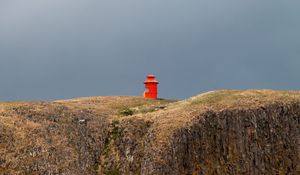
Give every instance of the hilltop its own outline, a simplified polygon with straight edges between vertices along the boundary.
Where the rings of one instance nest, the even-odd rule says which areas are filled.
[[[0,102],[0,175],[37,174],[88,175],[151,174],[189,174],[193,175],[208,174],[300,174],[299,159],[300,96],[300,91],[249,90],[245,91],[229,90],[208,92],[182,101],[161,99],[153,100],[140,97],[93,97],[47,102]]]

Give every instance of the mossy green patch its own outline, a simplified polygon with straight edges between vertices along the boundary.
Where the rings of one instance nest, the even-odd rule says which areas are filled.
[[[130,108],[126,107],[127,108],[124,108],[118,111],[118,114],[122,116],[130,116],[134,114],[134,110]]]
[[[191,100],[191,104],[193,105],[202,104],[206,104],[215,103],[219,101],[221,101],[228,97],[232,95],[232,92],[224,91],[217,91],[219,92],[215,92],[204,94]]]

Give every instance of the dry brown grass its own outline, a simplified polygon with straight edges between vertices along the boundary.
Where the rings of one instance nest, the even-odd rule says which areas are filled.
[[[271,104],[279,102],[283,104],[288,103],[295,101],[300,101],[300,91],[285,91],[263,90],[221,90],[219,91],[213,91],[198,95],[185,100],[180,101],[168,104],[166,108],[152,113],[146,114],[140,114],[132,117],[137,118],[142,118],[149,121],[153,122],[155,129],[153,130],[156,134],[158,146],[166,144],[173,133],[176,129],[190,125],[193,119],[210,110],[219,111],[226,109],[243,109],[245,110],[253,108],[257,108],[263,106],[267,106]]]
[[[0,164],[0,171],[6,172],[12,169],[11,173],[17,173],[19,169],[18,164],[28,166],[43,158],[47,157],[50,153],[54,155],[53,159],[49,160],[53,167],[56,160],[56,156],[65,155],[66,159],[62,158],[62,162],[54,168],[63,169],[69,166],[76,166],[73,162],[85,153],[80,152],[81,146],[77,144],[83,139],[80,134],[84,133],[90,137],[104,139],[102,136],[109,134],[110,123],[117,121],[124,127],[135,121],[142,123],[151,123],[150,129],[155,137],[153,138],[154,150],[159,150],[169,144],[169,139],[176,129],[190,125],[195,118],[210,110],[219,111],[230,108],[235,109],[250,109],[277,103],[300,102],[300,91],[294,91],[252,90],[243,91],[239,90],[222,90],[205,93],[185,100],[176,102],[175,100],[152,100],[139,97],[118,96],[112,97],[92,97],[64,100],[60,100],[52,102],[0,102],[0,137],[3,141],[0,144],[0,156],[5,157],[5,163]],[[127,116],[120,115],[120,110],[129,109],[133,111],[133,115]],[[33,147],[41,150],[36,157],[32,157],[30,151]],[[95,151],[96,147],[105,147],[104,143],[98,143],[93,141],[94,147],[89,151]],[[80,123],[81,121],[89,121],[84,128]],[[99,170],[88,167],[90,173]],[[91,140],[83,140],[90,144]],[[70,172],[77,173],[75,170]],[[85,145],[83,149],[87,149]],[[51,152],[48,150],[55,150]]]

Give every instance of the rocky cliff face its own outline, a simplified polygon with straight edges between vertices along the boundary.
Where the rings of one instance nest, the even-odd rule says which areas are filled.
[[[165,161],[160,166],[164,174],[204,174],[251,174],[255,175],[260,174],[299,174],[299,141],[300,103],[282,104],[278,103],[249,110],[240,110],[236,109],[232,110],[227,109],[222,111],[208,111],[194,120],[191,126],[179,129],[173,134],[169,148],[164,153]]]
[[[295,92],[258,90],[256,91],[217,91],[204,94],[185,100],[176,102],[165,100],[148,100],[137,97],[95,97],[53,102],[17,103],[0,103],[0,175],[34,174],[41,175],[47,174],[52,175],[105,175],[135,175],[139,174],[150,175],[176,174],[180,175],[233,174],[300,174],[300,141],[300,92]]]

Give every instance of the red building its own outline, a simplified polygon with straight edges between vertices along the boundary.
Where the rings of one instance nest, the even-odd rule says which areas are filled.
[[[144,82],[146,90],[147,89],[149,90],[146,92],[144,92],[144,98],[146,98],[157,99],[158,97],[158,84],[159,84],[157,80],[156,80],[154,75],[148,75],[146,81]]]

